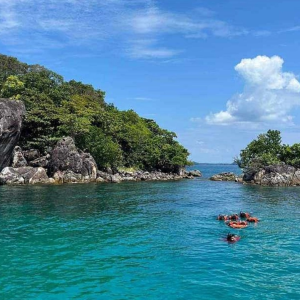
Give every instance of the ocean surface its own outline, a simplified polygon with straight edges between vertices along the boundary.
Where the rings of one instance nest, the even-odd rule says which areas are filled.
[[[0,187],[0,299],[210,299],[293,299],[300,299],[300,188],[273,188],[243,185],[230,182],[210,182],[207,177],[222,171],[240,172],[237,166],[223,165],[196,165],[204,173],[201,179],[164,182],[150,182],[111,184],[82,184],[55,186]],[[218,214],[236,213],[240,211],[248,211],[262,220],[257,224],[241,230],[231,229],[215,219]],[[222,240],[228,232],[237,233],[242,237],[237,243],[230,244]]]

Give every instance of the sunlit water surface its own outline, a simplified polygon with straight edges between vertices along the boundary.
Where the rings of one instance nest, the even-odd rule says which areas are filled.
[[[300,299],[300,240],[299,236],[300,188],[270,188],[223,182],[212,182],[206,179],[211,175],[223,171],[239,171],[236,166],[224,166],[200,165],[204,178],[193,180],[183,180],[175,182],[150,182],[111,184],[84,184],[53,186],[0,187],[0,299],[227,299],[231,297],[238,299]],[[241,230],[230,229],[215,218],[220,213],[233,213],[241,211],[249,211],[261,219],[260,223]],[[241,235],[241,240],[233,245],[222,240],[229,231]]]

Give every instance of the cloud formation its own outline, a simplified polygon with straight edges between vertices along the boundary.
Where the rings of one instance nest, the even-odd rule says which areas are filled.
[[[300,106],[300,84],[295,75],[292,73],[282,71],[283,59],[278,56],[269,57],[265,56],[258,56],[252,59],[244,59],[234,68],[245,81],[245,86],[243,92],[232,97],[226,104],[226,110],[206,116],[206,122],[210,124],[223,125],[247,123],[270,123],[274,122],[291,124],[293,118],[290,114],[291,110],[297,106]]]
[[[157,2],[150,0],[91,0],[87,1],[71,0],[49,0],[42,3],[38,0],[0,0],[0,40],[2,44],[12,48],[17,46],[21,49],[30,49],[34,52],[50,48],[53,44],[57,47],[96,46],[95,49],[112,45],[117,46],[119,50],[133,58],[156,58],[165,59],[178,55],[183,49],[176,49],[177,45],[167,47],[164,43],[164,38],[169,35],[177,35],[183,38],[206,38],[210,36],[215,36],[225,38],[248,34],[248,31],[242,28],[237,28],[215,17],[214,12],[204,8],[200,8],[189,12],[175,12],[159,8]]]

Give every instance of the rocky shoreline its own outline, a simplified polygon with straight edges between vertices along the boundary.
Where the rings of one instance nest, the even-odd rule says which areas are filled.
[[[24,151],[17,145],[12,152],[12,158],[10,164],[1,171],[0,176],[0,184],[14,185],[31,184],[52,184],[75,183],[102,182],[113,183],[143,181],[158,181],[186,179],[191,179],[202,176],[201,172],[197,170],[193,171],[187,171],[180,169],[178,173],[166,173],[159,171],[150,172],[141,170],[135,171],[127,171],[106,169],[105,171],[98,170],[97,165],[94,159],[89,153],[85,153],[76,148],[74,141],[71,137],[65,137],[59,141],[54,149],[50,152],[42,155],[35,149]]]
[[[46,153],[40,153],[38,149],[23,150],[17,145],[21,134],[22,122],[26,112],[25,107],[22,101],[6,99],[0,99],[0,184],[16,185],[31,184],[60,184],[67,183],[104,182],[117,183],[125,181],[145,181],[191,179],[202,176],[200,171],[186,171],[180,167],[176,173],[167,173],[157,170],[151,172],[139,170],[135,171],[113,170],[109,168],[104,168],[100,171],[94,159],[90,153],[86,153],[78,149],[71,137],[65,137],[60,140],[53,149],[49,149]]]
[[[234,181],[240,183],[254,185],[268,186],[279,187],[300,186],[300,169],[288,165],[281,163],[283,164],[277,164],[254,169],[250,169],[244,170],[243,174],[239,176],[232,173],[223,173],[217,174],[211,177],[210,180],[217,181]]]

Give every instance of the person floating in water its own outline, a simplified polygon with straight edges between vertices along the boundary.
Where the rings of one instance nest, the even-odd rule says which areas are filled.
[[[245,219],[250,218],[250,213],[246,212],[240,212],[240,217],[243,218],[247,218]]]
[[[228,242],[236,242],[241,238],[235,234],[228,233],[226,239]]]

